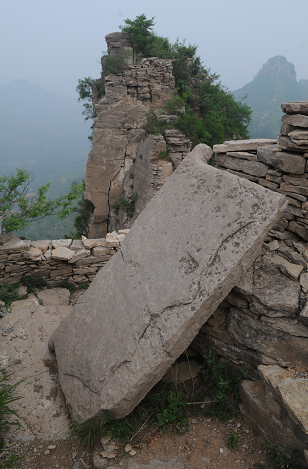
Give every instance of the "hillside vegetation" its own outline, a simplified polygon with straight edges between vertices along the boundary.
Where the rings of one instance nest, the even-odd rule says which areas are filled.
[[[211,73],[203,67],[201,59],[197,54],[197,46],[178,41],[172,44],[167,37],[158,36],[153,30],[154,24],[154,18],[148,20],[143,13],[134,20],[128,19],[124,20],[125,25],[120,27],[122,31],[131,35],[131,40],[135,53],[140,57],[156,57],[174,60],[173,67],[173,74],[175,78],[176,92],[173,103],[170,103],[171,107],[178,108],[185,106],[185,113],[180,116],[177,125],[194,144],[205,143],[211,146],[233,138],[250,138],[247,129],[250,122],[250,110],[247,105],[236,101],[231,93],[218,81],[219,76]]]
[[[245,97],[244,101],[252,110],[252,121],[248,129],[252,138],[275,138],[280,131],[280,127],[282,112],[280,105],[284,102],[303,100],[308,100],[308,80],[303,80],[297,81],[295,68],[292,63],[288,62],[286,58],[282,56],[277,56],[269,59],[263,66],[251,82],[240,89],[233,92],[234,97],[240,102]]]

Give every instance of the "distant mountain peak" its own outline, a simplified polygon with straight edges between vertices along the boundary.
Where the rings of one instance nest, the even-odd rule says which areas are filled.
[[[290,78],[296,80],[296,73],[294,65],[290,62],[283,56],[278,56],[270,58],[262,67],[259,71],[256,76],[264,75],[268,75],[276,81],[282,81],[286,79],[286,78]]]

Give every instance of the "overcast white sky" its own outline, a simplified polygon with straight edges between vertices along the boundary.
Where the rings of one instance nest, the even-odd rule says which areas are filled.
[[[124,18],[133,19],[144,12],[148,18],[155,16],[155,32],[168,38],[173,42],[178,37],[199,46],[198,51],[206,67],[219,74],[222,84],[233,90],[237,89],[250,82],[261,67],[270,58],[277,55],[284,55],[290,62],[294,63],[298,78],[308,78],[308,0],[297,0],[293,3],[288,0],[159,0],[148,2],[141,0],[0,0],[0,84],[4,85],[15,79],[24,78],[40,85],[49,91],[65,96],[77,97],[75,90],[78,78],[89,76],[97,79],[100,75],[99,57],[106,48],[104,37],[108,33],[117,31]]]

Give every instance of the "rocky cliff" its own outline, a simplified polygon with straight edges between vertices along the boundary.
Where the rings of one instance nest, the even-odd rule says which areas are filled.
[[[150,112],[159,120],[172,121],[173,116],[168,116],[166,110],[166,102],[172,98],[174,90],[174,78],[172,74],[172,60],[152,58],[142,60],[140,64],[129,64],[135,57],[130,55],[122,71],[117,74],[105,75],[106,58],[119,56],[124,51],[130,51],[128,35],[124,33],[113,33],[106,36],[108,47],[108,57],[102,57],[103,72],[100,81],[105,87],[105,95],[99,100],[97,93],[93,93],[93,101],[96,116],[93,135],[93,146],[88,158],[85,181],[86,189],[85,198],[94,203],[95,209],[90,231],[92,239],[103,236],[111,229],[129,227],[148,201],[161,186],[172,172],[171,158],[165,158],[169,150],[172,154],[172,161],[175,166],[189,152],[191,144],[180,131],[173,130],[165,137],[147,133],[145,127],[148,121]]]

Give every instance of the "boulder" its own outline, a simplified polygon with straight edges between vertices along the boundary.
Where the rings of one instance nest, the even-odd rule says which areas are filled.
[[[140,215],[122,243],[122,248],[96,276],[90,287],[56,331],[53,336],[59,371],[59,379],[68,404],[80,421],[102,418],[105,412],[117,419],[129,414],[193,340],[202,326],[254,261],[268,231],[280,217],[286,206],[286,199],[281,195],[208,165],[213,150],[201,143],[188,155]]]

